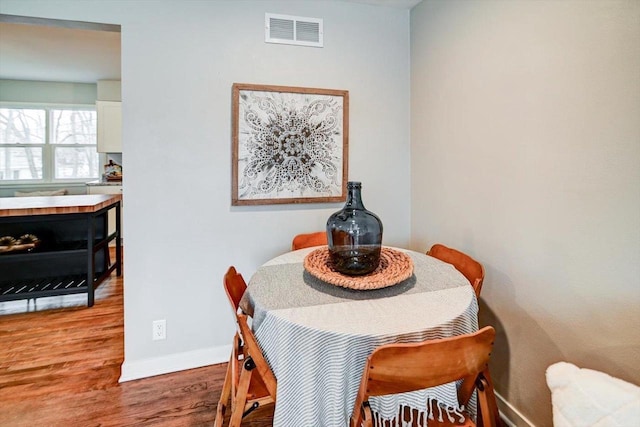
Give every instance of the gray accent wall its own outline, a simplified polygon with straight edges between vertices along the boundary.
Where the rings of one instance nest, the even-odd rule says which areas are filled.
[[[411,12],[412,220],[412,247],[425,248],[439,241],[469,253],[485,265],[486,275],[480,301],[480,323],[494,325],[498,331],[491,369],[497,389],[519,425],[552,426],[551,396],[545,380],[545,369],[554,362],[565,361],[640,384],[640,131],[640,1],[424,1]]]

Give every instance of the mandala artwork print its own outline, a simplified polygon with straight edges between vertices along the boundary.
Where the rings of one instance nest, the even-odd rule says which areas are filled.
[[[343,188],[346,171],[346,109],[348,105],[345,101],[346,91],[247,85],[234,85],[234,105],[237,101],[236,122],[234,128],[234,180],[234,204],[293,203],[344,200]]]

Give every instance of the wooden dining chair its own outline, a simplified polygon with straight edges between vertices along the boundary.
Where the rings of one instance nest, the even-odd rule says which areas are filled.
[[[367,360],[363,373],[350,422],[350,427],[373,426],[373,415],[368,401],[371,396],[380,396],[414,391],[462,380],[458,388],[458,408],[466,407],[474,391],[478,392],[479,413],[478,417],[483,427],[495,427],[501,425],[493,388],[488,369],[488,364],[495,336],[494,327],[488,326],[474,333],[441,339],[429,340],[417,343],[399,343],[383,345],[374,350]],[[451,425],[476,426],[469,414],[461,410],[456,410],[452,416],[454,424],[445,413],[442,417],[432,412],[428,422],[429,427]],[[444,406],[429,405],[430,412]]]
[[[231,400],[231,413],[229,427],[239,427],[243,418],[260,406],[275,403],[276,397],[276,379],[261,351],[260,347],[248,323],[248,317],[239,307],[240,301],[247,287],[243,277],[231,265],[224,277],[224,288],[236,318],[238,328],[233,340],[232,351],[216,413],[214,427],[222,427],[228,401]]]
[[[484,267],[477,261],[472,258],[468,255],[455,249],[450,248],[441,244],[434,244],[427,253],[427,255],[434,257],[452,265],[468,279],[474,290],[477,298],[479,298],[484,278]]]
[[[296,250],[309,247],[327,245],[327,236],[325,230],[320,232],[316,232],[303,234],[299,234],[294,237],[292,243],[292,250]]]

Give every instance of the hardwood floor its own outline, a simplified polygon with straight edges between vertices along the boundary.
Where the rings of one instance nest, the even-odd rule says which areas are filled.
[[[124,279],[113,276],[98,287],[95,306],[86,308],[86,295],[44,298],[33,301],[16,301],[0,303],[0,427],[68,426],[212,426],[227,364],[216,365],[118,384],[120,369],[124,356],[123,341],[123,293]],[[243,423],[243,427],[264,427],[272,425],[273,407],[265,407],[248,416]]]

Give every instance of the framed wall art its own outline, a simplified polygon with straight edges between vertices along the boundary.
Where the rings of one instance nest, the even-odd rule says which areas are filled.
[[[348,163],[348,90],[338,90],[246,84],[235,83],[233,87],[232,136],[232,205],[252,205],[337,202],[345,201]]]

